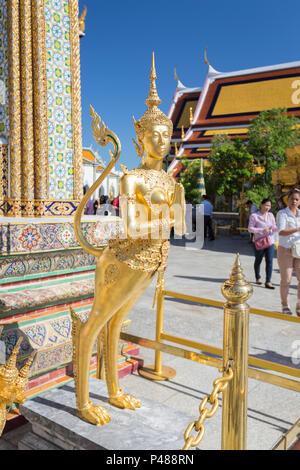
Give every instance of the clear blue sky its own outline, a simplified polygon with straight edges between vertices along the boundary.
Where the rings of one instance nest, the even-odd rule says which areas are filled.
[[[184,1],[180,0],[79,0],[80,13],[86,4],[88,10],[86,20],[86,35],[81,41],[82,118],[83,134],[83,145],[88,148],[91,144],[96,149],[97,145],[92,136],[89,112],[89,103],[93,106],[104,121],[121,138],[122,150],[119,162],[131,169],[140,164],[131,140],[135,135],[132,120],[133,114],[137,120],[146,110],[145,100],[149,89],[149,76],[152,50],[155,50],[158,93],[162,101],[160,108],[167,114],[176,86],[174,75],[174,67],[177,63],[177,75],[185,86],[203,86],[208,66],[204,62],[204,48],[208,46],[208,59],[214,68],[223,72],[276,64],[300,60],[299,46],[300,4],[299,0],[252,0],[246,3],[239,0],[217,0],[213,1],[195,0]],[[106,161],[109,159],[107,149],[97,148]]]

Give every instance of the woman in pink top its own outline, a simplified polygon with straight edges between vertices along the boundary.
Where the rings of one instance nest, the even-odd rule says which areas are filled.
[[[270,211],[271,207],[271,199],[264,199],[261,203],[259,210],[251,215],[249,220],[248,231],[254,234],[253,238],[255,255],[254,269],[257,284],[262,284],[260,273],[260,266],[263,259],[265,256],[266,268],[266,278],[265,287],[271,289],[275,289],[271,282],[272,271],[273,267],[274,247],[274,239],[272,233],[277,232],[277,228],[274,216]],[[255,240],[269,236],[272,244],[267,248],[258,250],[255,245]]]

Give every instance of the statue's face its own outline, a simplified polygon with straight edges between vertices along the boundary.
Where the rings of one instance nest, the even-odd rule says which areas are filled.
[[[162,159],[168,155],[170,147],[170,138],[171,138],[168,127],[163,124],[153,124],[144,134],[143,142],[145,151],[150,157],[157,159]]]

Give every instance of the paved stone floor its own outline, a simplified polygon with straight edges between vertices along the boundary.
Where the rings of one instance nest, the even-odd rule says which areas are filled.
[[[229,278],[236,254],[240,254],[241,265],[247,280],[253,283],[255,279],[253,265],[254,261],[253,248],[248,242],[248,235],[217,238],[214,242],[206,241],[202,249],[197,249],[193,243],[172,245],[166,275],[166,289],[187,294],[224,301],[221,291],[221,284]],[[122,384],[126,389],[139,395],[155,399],[198,418],[198,407],[203,397],[212,391],[213,380],[220,375],[217,369],[180,358],[163,354],[163,364],[175,368],[177,373],[174,378],[165,382],[152,382],[142,378],[137,374],[124,378]],[[300,397],[299,393],[251,379],[249,383],[248,410],[248,449],[270,449],[280,436],[287,431],[299,417]],[[179,300],[166,298],[165,307],[164,332],[192,339],[221,348],[223,335],[223,310]],[[293,367],[299,367],[292,358],[293,353],[300,364],[300,352],[296,353],[296,346],[300,347],[300,325],[250,314],[249,354],[259,358]],[[150,289],[144,294],[130,314],[132,322],[128,332],[147,338],[155,339],[155,311],[151,310],[154,282]],[[271,290],[254,285],[254,292],[248,303],[253,307],[280,312],[280,302],[279,289],[280,277],[276,258],[274,264],[273,284],[277,289]],[[221,449],[221,410],[212,418],[207,420],[206,433],[201,444],[200,449]],[[145,365],[154,363],[154,354],[151,349],[141,348],[141,356],[145,361]],[[296,280],[293,276],[290,292],[291,307],[295,309],[296,299]],[[265,266],[263,261],[261,274],[264,281]]]
[[[254,258],[252,248],[246,235],[229,237],[223,236],[213,241],[206,241],[202,248],[195,243],[172,242],[166,275],[166,289],[187,294],[224,301],[221,292],[221,284],[229,278],[237,252],[239,253],[242,267],[247,280],[251,283],[255,281],[253,266]],[[212,391],[213,380],[221,374],[215,368],[163,353],[163,364],[174,368],[177,374],[174,378],[164,382],[153,382],[143,378],[136,373],[121,379],[121,386],[128,392],[167,405],[198,419],[198,407],[203,397]],[[271,449],[274,444],[296,421],[299,417],[300,397],[299,393],[262,382],[249,379],[247,449]],[[250,315],[249,353],[255,357],[299,368],[300,358],[300,324],[254,315]],[[165,305],[164,332],[199,341],[217,347],[222,347],[223,324],[223,309],[211,307],[166,297]],[[128,333],[151,339],[155,339],[155,327],[156,311],[151,309],[155,282],[151,286],[138,301],[128,317],[132,320]],[[253,307],[280,312],[279,282],[280,278],[276,259],[275,258],[273,277],[274,291],[254,285],[254,292],[248,303]],[[200,449],[221,449],[221,410],[212,418],[206,421],[206,431]],[[154,350],[140,347],[140,356],[146,365],[154,363]],[[290,290],[290,303],[293,310],[295,308],[297,287],[295,276],[293,278]],[[6,445],[14,445],[16,439],[7,435],[0,439],[0,448]],[[265,267],[263,260],[262,271],[263,276]]]

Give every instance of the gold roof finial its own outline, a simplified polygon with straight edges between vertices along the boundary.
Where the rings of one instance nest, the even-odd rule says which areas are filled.
[[[192,107],[189,108],[190,113],[190,117],[189,118],[190,124],[192,124],[194,118],[193,113]]]
[[[177,67],[177,63],[174,68],[174,78],[178,83],[179,81],[179,80],[176,69]]]
[[[175,156],[179,155],[178,154],[178,151],[177,142],[174,143],[175,151]]]
[[[83,34],[85,30],[85,19],[87,12],[87,8],[85,5],[84,8],[80,16],[79,17],[79,29]]]
[[[181,136],[182,140],[183,140],[185,136],[184,127],[182,124],[181,129]]]
[[[156,79],[157,79],[155,67],[154,52],[152,54],[152,61],[150,75],[150,88],[148,96],[145,102],[148,107],[150,108],[154,106],[159,106],[161,102],[160,98],[158,96],[156,86]]]
[[[207,65],[210,66],[210,64],[207,58],[207,48],[206,46],[204,53],[204,60]]]

